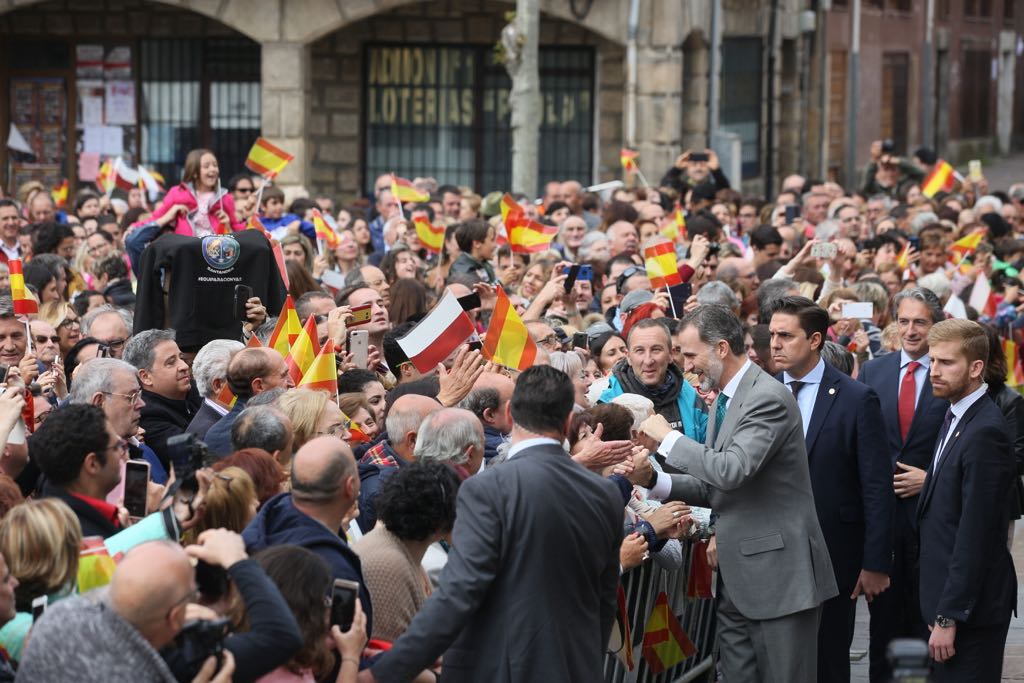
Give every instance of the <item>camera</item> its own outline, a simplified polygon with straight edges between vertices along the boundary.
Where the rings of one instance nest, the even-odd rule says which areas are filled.
[[[895,152],[895,144],[894,140],[890,139],[885,139],[882,143],[882,152],[887,154],[891,154]]]
[[[207,445],[193,433],[186,433],[170,437],[167,442],[170,459],[175,471],[177,479],[182,482],[182,487],[191,490],[196,490],[195,472],[208,464],[210,454]]]
[[[887,659],[892,671],[892,683],[927,683],[929,675],[929,654],[927,642],[919,639],[902,638],[892,640],[889,644],[887,650]]]
[[[720,243],[714,242],[708,244],[708,252],[709,256],[713,255],[717,255],[720,251],[721,247]]]
[[[193,680],[208,657],[213,656],[217,657],[219,667],[224,640],[231,630],[231,620],[226,618],[215,620],[197,620],[187,623],[179,633],[173,644],[162,652],[163,657],[177,680],[183,683],[188,683]]]

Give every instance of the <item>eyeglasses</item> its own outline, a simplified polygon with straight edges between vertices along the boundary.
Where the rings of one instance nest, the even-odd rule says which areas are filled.
[[[544,346],[552,345],[552,346],[556,345],[560,346],[562,344],[556,334],[552,334],[542,339],[538,340],[537,344],[538,343]]]
[[[123,338],[121,339],[115,339],[107,341],[100,340],[100,344],[111,349],[118,349],[124,346],[128,339],[129,338]]]
[[[255,190],[251,187],[237,187],[235,190],[236,193],[247,194],[251,193]]]
[[[141,390],[136,390],[136,391],[126,394],[114,392],[101,392],[111,396],[118,396],[127,399],[130,404],[133,405],[138,401],[141,395]]]
[[[76,318],[66,318],[57,325],[57,329],[62,329],[74,325],[80,325],[80,321]]]
[[[332,426],[323,431],[318,431],[317,435],[326,435],[336,437],[340,437],[351,430],[352,420],[348,419],[340,423]]]
[[[58,345],[60,341],[60,337],[55,335],[51,336],[40,335],[38,336],[33,336],[33,340],[38,344],[44,344],[48,341]]]
[[[127,441],[123,439],[119,439],[114,445],[108,447],[104,450],[110,451],[114,451],[118,453],[124,453],[128,451],[129,445]]]

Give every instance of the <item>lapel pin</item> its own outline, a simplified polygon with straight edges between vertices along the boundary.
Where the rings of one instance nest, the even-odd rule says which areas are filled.
[[[959,431],[954,434],[954,438],[958,437],[960,433]]]
[[[833,387],[828,390],[829,395],[834,395],[836,392],[835,388]]]

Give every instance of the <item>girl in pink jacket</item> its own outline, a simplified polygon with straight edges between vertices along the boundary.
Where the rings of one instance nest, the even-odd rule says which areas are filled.
[[[189,152],[184,163],[182,183],[168,191],[161,204],[152,215],[151,220],[156,220],[178,205],[182,205],[185,210],[180,210],[175,220],[175,234],[200,237],[242,230],[245,226],[236,216],[233,198],[228,190],[221,187],[218,162],[213,152],[207,149],[196,149]]]

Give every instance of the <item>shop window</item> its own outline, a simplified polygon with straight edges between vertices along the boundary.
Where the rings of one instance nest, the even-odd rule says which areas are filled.
[[[720,121],[721,128],[739,135],[742,145],[742,173],[744,178],[756,177],[760,171],[760,143],[762,99],[761,95],[762,63],[762,42],[760,38],[725,38],[722,42]]]

